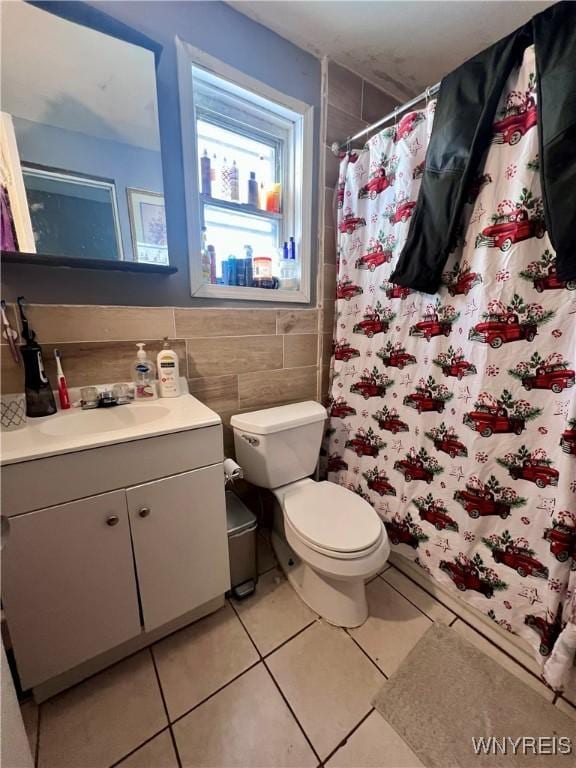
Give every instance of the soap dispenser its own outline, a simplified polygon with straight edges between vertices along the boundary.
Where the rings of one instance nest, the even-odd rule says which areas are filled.
[[[45,371],[41,345],[36,340],[36,333],[30,329],[23,309],[24,297],[20,296],[17,300],[22,328],[22,336],[26,343],[20,346],[20,352],[24,363],[25,381],[26,415],[30,417],[42,417],[54,414],[57,410],[51,386]]]
[[[137,358],[134,364],[132,373],[135,390],[134,396],[135,400],[150,400],[158,398],[155,376],[155,366],[153,362],[148,359],[144,343],[137,343]]]

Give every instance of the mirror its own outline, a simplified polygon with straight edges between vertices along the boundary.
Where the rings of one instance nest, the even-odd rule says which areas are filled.
[[[62,18],[24,2],[2,3],[1,111],[2,251],[79,260],[102,260],[169,265],[158,121],[155,63],[154,52]]]

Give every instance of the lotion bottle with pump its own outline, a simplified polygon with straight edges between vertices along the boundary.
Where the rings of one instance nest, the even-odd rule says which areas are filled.
[[[155,366],[153,362],[147,358],[147,354],[144,349],[145,343],[138,343],[136,346],[138,347],[137,358],[133,366],[133,380],[135,388],[134,396],[135,400],[150,400],[157,399],[157,392],[155,376]]]
[[[169,341],[165,336],[163,348],[157,355],[157,360],[158,380],[160,396],[164,398],[177,397],[181,394],[180,390],[179,371],[179,362],[177,353],[170,348]]]

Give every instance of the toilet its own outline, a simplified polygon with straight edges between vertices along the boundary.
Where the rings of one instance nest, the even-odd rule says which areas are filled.
[[[316,482],[310,478],[316,469],[327,412],[319,403],[309,401],[271,408],[233,416],[230,423],[233,429],[237,460],[243,469],[245,478],[254,485],[271,490],[279,503],[272,536],[273,547],[283,570],[295,590],[307,605],[330,623],[343,627],[356,627],[364,623],[368,615],[365,581],[382,569],[389,555],[390,547],[383,522],[370,504],[350,490],[330,482]]]

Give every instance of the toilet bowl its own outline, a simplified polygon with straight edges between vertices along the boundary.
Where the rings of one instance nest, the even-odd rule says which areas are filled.
[[[365,582],[383,568],[390,551],[386,530],[380,518],[369,503],[348,489],[329,482],[316,482],[309,477],[316,466],[326,415],[325,409],[316,402],[304,402],[231,417],[237,457],[247,479],[256,485],[271,489],[278,502],[278,513],[272,538],[273,547],[283,570],[297,593],[312,609],[332,624],[344,627],[360,626],[368,616]]]

